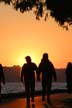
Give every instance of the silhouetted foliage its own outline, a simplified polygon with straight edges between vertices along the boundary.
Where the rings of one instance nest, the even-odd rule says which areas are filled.
[[[36,13],[36,19],[41,19],[39,18],[44,16],[44,12],[45,14],[45,21],[48,17],[48,15],[49,13],[51,17],[52,16],[55,20],[56,21],[60,24],[58,25],[60,25],[66,28],[66,30],[68,30],[68,26],[71,25],[72,25],[72,0],[0,0],[0,2],[4,2],[4,3],[9,5],[12,4],[16,10],[20,9],[20,13],[21,11],[23,13],[31,10],[34,11],[35,15]]]

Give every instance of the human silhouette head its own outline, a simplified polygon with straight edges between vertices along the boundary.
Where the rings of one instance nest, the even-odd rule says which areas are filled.
[[[72,63],[70,62],[68,62],[68,65],[72,65]]]
[[[2,67],[2,64],[0,64],[0,67]]]
[[[31,61],[31,57],[30,56],[26,56],[25,58],[27,63],[30,63]]]
[[[72,63],[70,62],[68,62],[67,67],[72,67]]]
[[[43,59],[46,60],[48,59],[48,53],[44,53],[43,55]]]

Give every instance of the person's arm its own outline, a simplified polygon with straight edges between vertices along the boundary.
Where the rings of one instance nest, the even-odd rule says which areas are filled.
[[[52,63],[51,62],[52,72],[54,79],[54,81],[57,81],[57,77],[55,69]]]
[[[23,65],[21,72],[21,82],[23,82],[23,77],[24,71],[24,67]]]
[[[57,76],[55,70],[53,73],[54,77],[54,81],[57,81]]]
[[[38,68],[36,64],[34,62],[34,69],[36,72],[36,74],[37,80],[41,80],[38,78]]]
[[[3,84],[5,84],[5,78],[3,70],[3,67],[1,70],[1,76]]]
[[[41,66],[41,62],[38,67],[37,78],[38,81],[40,81],[40,75],[42,71]]]

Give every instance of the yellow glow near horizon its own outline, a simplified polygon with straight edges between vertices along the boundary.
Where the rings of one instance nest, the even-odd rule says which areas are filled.
[[[26,63],[25,57],[28,56],[30,56],[32,61],[33,62],[37,64],[38,66],[39,60],[40,59],[35,52],[33,52],[29,51],[28,54],[26,51],[23,56],[23,53],[20,57],[19,56],[17,60],[19,65],[21,66],[25,63]]]

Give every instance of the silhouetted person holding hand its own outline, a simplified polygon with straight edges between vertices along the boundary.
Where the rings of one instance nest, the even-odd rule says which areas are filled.
[[[29,107],[30,103],[30,95],[32,99],[32,102],[34,102],[34,98],[35,86],[35,70],[37,73],[37,68],[36,64],[31,62],[31,57],[30,56],[26,56],[25,58],[27,63],[24,64],[22,68],[21,75],[21,79],[22,83],[24,79],[25,87],[25,88],[27,99],[27,104]]]
[[[71,93],[72,91],[72,63],[70,62],[68,62],[66,69],[66,75],[67,85],[68,93]]]
[[[1,83],[5,84],[5,79],[3,69],[2,64],[0,64],[0,103],[1,101]]]
[[[41,61],[39,65],[38,70],[39,71],[38,74],[38,79],[40,79],[40,74],[42,71],[42,101],[45,101],[45,95],[47,91],[47,102],[50,103],[50,97],[51,91],[52,81],[52,77],[54,77],[55,82],[57,80],[56,75],[56,73],[54,67],[52,63],[48,58],[48,54],[46,53],[44,53]]]

